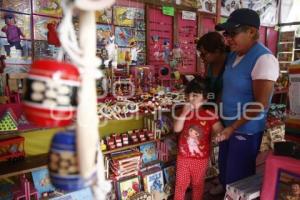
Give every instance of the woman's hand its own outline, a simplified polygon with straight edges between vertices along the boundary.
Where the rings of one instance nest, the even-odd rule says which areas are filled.
[[[229,126],[224,129],[224,130],[217,134],[214,140],[216,141],[214,142],[218,142],[218,143],[223,141],[229,139],[229,138],[233,133],[235,129],[231,126]]]

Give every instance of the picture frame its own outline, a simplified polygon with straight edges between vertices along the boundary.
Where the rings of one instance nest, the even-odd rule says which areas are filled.
[[[272,153],[271,153],[267,155],[265,166],[264,176],[260,199],[263,200],[277,199],[277,193],[281,191],[280,188],[280,180],[284,180],[280,176],[284,177],[284,173],[290,176],[295,177],[298,181],[298,175],[300,178],[300,160],[295,159],[290,157],[282,156],[277,156]]]
[[[5,10],[8,10],[15,11],[23,13],[31,13],[31,0],[0,0],[0,7]]]
[[[299,199],[300,197],[300,174],[293,173],[286,170],[280,169],[278,172],[277,182],[276,189],[276,195],[275,199],[278,200],[282,200]]]

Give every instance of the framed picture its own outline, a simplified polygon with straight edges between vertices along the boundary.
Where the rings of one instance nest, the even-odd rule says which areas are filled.
[[[110,9],[100,10],[102,11],[97,11],[95,15],[96,15],[96,21],[97,23],[110,24],[112,23],[112,8],[108,8]]]
[[[156,143],[146,143],[148,144],[144,144],[140,146],[140,152],[143,154],[142,157],[143,164],[146,164],[156,160],[158,160],[158,156],[156,148]]]
[[[43,193],[51,192],[55,191],[55,189],[53,185],[51,184],[49,176],[49,172],[47,168],[43,168],[45,169],[37,170],[32,172],[32,177],[34,185],[34,186],[37,190],[39,194],[39,197],[40,199]]]
[[[296,189],[300,195],[300,188],[298,188],[297,183],[299,184],[300,178],[300,160],[285,156],[276,156],[271,153],[267,156],[265,167],[263,183],[260,199],[263,200],[269,200],[273,199],[280,200],[298,199],[296,198],[285,198],[288,196],[280,197],[286,195],[291,195],[293,192],[293,187],[296,194]]]
[[[242,1],[234,0],[222,0],[221,3],[221,15],[224,16],[229,16],[233,11],[237,9],[242,8]]]
[[[280,53],[282,52],[278,53],[278,60],[281,61],[291,62],[293,57],[293,53],[292,52],[288,53]]]
[[[139,192],[140,192],[141,188],[140,180],[139,176],[131,178],[124,180],[122,180],[118,182],[118,199],[122,200],[126,200],[128,199],[135,194]]]
[[[292,52],[293,50],[293,43],[279,43],[278,46],[278,51],[281,52]]]
[[[135,31],[136,33],[135,29],[128,27],[115,27],[115,30],[116,44],[121,47],[129,47],[129,45],[132,40],[136,40]]]
[[[53,59],[57,58],[60,47],[56,47],[53,45],[49,45],[47,41],[39,40],[35,40],[34,43],[34,60],[43,59]]]
[[[210,13],[216,13],[216,0],[198,0],[198,4],[197,6],[199,11],[207,12]]]
[[[130,26],[132,27],[134,25],[135,13],[133,8],[124,7],[120,7],[116,6],[115,8],[114,6],[114,23],[115,25],[124,26]]]
[[[4,19],[6,15],[9,15],[13,17],[15,22],[15,26],[19,27],[24,36],[25,37],[21,36],[21,39],[31,39],[31,30],[30,15],[24,14],[19,14],[10,12],[6,12],[0,11],[0,29],[1,29],[6,26],[5,21]],[[0,37],[7,37],[7,35],[2,31],[0,31]]]
[[[287,32],[282,32],[280,33],[279,42],[294,42],[295,32],[296,31],[285,31]]]
[[[112,32],[112,26],[110,25],[97,24],[96,26],[97,36],[97,44],[98,48],[100,46],[105,46],[106,42],[108,42],[110,35]],[[101,44],[102,43],[104,44]]]
[[[16,44],[12,45],[8,42],[6,38],[0,38],[0,51],[1,55],[5,55],[6,56],[6,60],[5,60],[7,67],[12,66],[10,65],[26,64],[30,65],[32,63],[32,59],[31,54],[32,56],[32,50],[31,41],[27,40],[21,40],[19,44]]]
[[[47,17],[35,15],[33,17],[34,35],[34,39],[37,40],[47,40],[47,35],[48,31],[47,26],[48,23],[54,23],[58,24],[60,19]]]
[[[61,5],[61,0],[34,0],[33,3],[33,13],[36,14],[40,14],[49,16],[60,17],[62,16],[62,9],[60,5]]]
[[[275,199],[278,200],[293,200],[300,199],[300,174],[291,173],[291,172],[284,170],[279,170],[278,175],[276,191],[276,195]]]
[[[31,0],[0,0],[0,7],[5,10],[10,10],[19,12],[24,13],[31,13]]]

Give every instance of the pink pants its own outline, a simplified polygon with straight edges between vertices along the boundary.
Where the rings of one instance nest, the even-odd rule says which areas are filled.
[[[185,193],[189,185],[191,184],[192,190],[192,200],[201,200],[203,195],[205,176],[208,165],[208,162],[209,158],[201,159],[195,159],[179,157],[178,156],[177,161],[176,180],[175,195],[174,200],[184,200],[185,198]]]

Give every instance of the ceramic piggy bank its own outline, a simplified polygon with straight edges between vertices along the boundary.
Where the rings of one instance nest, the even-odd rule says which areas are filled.
[[[26,81],[26,90],[23,103],[24,105],[24,109],[27,119],[33,123],[42,126],[66,126],[71,123],[76,110],[77,102],[77,93],[80,82],[79,81],[79,72],[73,65],[52,60],[41,60],[33,63],[32,67],[28,74],[28,77]]]
[[[81,189],[88,186],[92,184],[96,181],[96,171],[92,176],[87,179],[83,180],[79,174],[79,168],[77,156],[76,151],[76,145],[75,130],[66,130],[68,131],[59,132],[53,137],[51,146],[50,148],[48,165],[51,182],[56,188],[66,191],[73,191]]]

